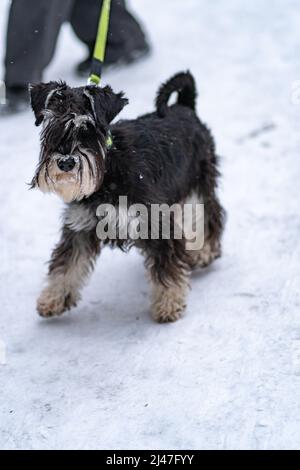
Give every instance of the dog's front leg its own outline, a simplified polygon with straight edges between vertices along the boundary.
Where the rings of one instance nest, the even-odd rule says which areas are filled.
[[[49,317],[62,314],[65,311],[76,305],[80,298],[80,290],[92,269],[96,258],[100,251],[100,242],[97,237],[95,229],[87,231],[82,230],[78,231],[74,231],[65,225],[63,229],[61,240],[53,252],[50,261],[47,285],[42,292],[37,303],[37,309],[40,315],[44,317]]]

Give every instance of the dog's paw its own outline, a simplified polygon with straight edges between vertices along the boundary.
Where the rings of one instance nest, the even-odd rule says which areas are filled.
[[[164,323],[175,322],[181,318],[186,307],[185,301],[181,298],[170,298],[166,296],[153,303],[152,308],[152,315],[153,319],[159,323]]]
[[[50,287],[46,287],[42,292],[37,302],[37,310],[40,316],[48,318],[50,317],[62,315],[66,311],[77,304],[78,299],[74,298],[71,294],[66,295],[56,292],[52,289]]]
[[[192,268],[205,268],[209,266],[212,262],[221,257],[221,246],[219,240],[213,244],[209,242],[205,242],[205,243],[202,249],[197,251],[191,251],[190,254],[192,260],[191,265]]]
[[[155,321],[162,323],[174,322],[180,319],[182,316],[186,307],[186,299],[188,287],[188,277],[181,282],[181,283],[177,285],[173,284],[172,286],[166,287],[161,284],[154,284],[153,289],[152,296],[153,300],[152,305],[152,316]]]

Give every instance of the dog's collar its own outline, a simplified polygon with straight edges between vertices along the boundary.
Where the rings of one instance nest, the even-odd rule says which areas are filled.
[[[113,140],[112,136],[111,131],[108,131],[108,133],[105,144],[107,149],[110,150],[113,146]]]

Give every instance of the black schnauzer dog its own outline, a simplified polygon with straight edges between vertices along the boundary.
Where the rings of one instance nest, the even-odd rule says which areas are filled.
[[[80,291],[93,267],[103,245],[117,246],[124,250],[134,245],[144,254],[153,289],[153,318],[160,322],[176,321],[184,311],[191,270],[196,267],[204,267],[220,256],[224,214],[216,195],[218,172],[214,141],[208,129],[200,122],[195,112],[196,91],[193,76],[189,72],[177,74],[160,87],[156,100],[156,110],[135,120],[125,120],[110,124],[128,102],[121,93],[115,94],[109,86],[102,88],[94,86],[71,88],[62,82],[43,83],[30,86],[31,102],[37,125],[42,124],[40,161],[31,185],[45,192],[55,192],[68,204],[65,211],[61,239],[52,254],[49,267],[48,282],[38,299],[37,310],[44,317],[59,315],[76,305],[80,297]],[[150,213],[152,205],[179,206],[190,203],[204,205],[202,242],[191,249],[187,249],[187,236],[177,237],[173,234],[177,215],[170,217],[173,224],[168,236],[162,236],[163,210],[159,217],[157,236],[145,237],[127,236],[99,237],[97,227],[99,223],[97,210],[102,204],[118,208],[121,197],[126,197],[129,205],[145,206]],[[169,97],[176,91],[178,95],[176,104],[168,106]],[[123,223],[120,212],[114,223],[121,227]],[[151,220],[146,223],[152,229],[156,223]]]

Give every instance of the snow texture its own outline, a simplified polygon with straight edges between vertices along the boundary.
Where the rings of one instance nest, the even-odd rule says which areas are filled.
[[[122,114],[123,119],[152,110],[155,92],[160,83],[179,70],[190,69],[196,77],[199,91],[198,113],[213,130],[221,160],[220,197],[228,213],[223,257],[207,270],[194,275],[185,318],[175,324],[159,325],[152,321],[149,313],[148,288],[141,256],[134,251],[127,255],[109,250],[104,252],[77,308],[59,319],[45,321],[36,316],[35,305],[46,271],[46,262],[58,237],[62,204],[56,197],[27,190],[38,158],[38,134],[30,112],[0,121],[0,164],[1,309],[0,338],[6,345],[6,365],[0,365],[0,447],[6,449],[185,449],[300,449],[300,302],[299,291],[300,269],[300,223],[299,200],[300,163],[299,105],[292,101],[293,82],[300,79],[299,57],[300,43],[299,23],[300,5],[298,0],[243,1],[239,0],[132,0],[131,5],[148,29],[154,46],[151,58],[128,68],[108,72],[104,79],[117,91],[123,88],[131,102]],[[61,34],[55,59],[46,71],[45,79],[63,78],[73,85],[83,83],[73,76],[73,66],[86,54],[67,24]],[[1,35],[4,40],[8,0],[0,2]]]

